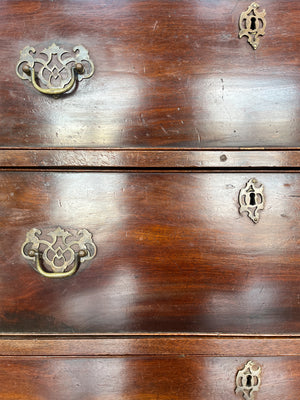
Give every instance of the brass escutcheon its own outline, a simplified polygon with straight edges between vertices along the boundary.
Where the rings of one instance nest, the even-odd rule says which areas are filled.
[[[42,275],[49,278],[63,278],[75,274],[81,264],[86,261],[94,258],[96,254],[96,247],[92,239],[92,235],[88,230],[84,229],[79,230],[74,234],[58,226],[56,229],[42,232],[40,229],[32,228],[26,235],[26,239],[22,246],[22,254],[26,259],[31,261],[33,268]]]
[[[237,372],[236,379],[236,384],[235,393],[241,395],[244,400],[255,400],[255,393],[259,390],[261,383],[261,367],[257,365],[252,361],[248,361],[242,369]]]
[[[240,31],[239,34],[239,38],[243,38],[242,37],[247,35],[249,43],[255,51],[258,47],[260,41],[259,36],[265,35],[266,22],[265,18],[266,14],[266,11],[259,12],[258,9],[260,7],[258,3],[254,2],[248,7],[247,11],[241,13],[239,21],[239,27]]]
[[[36,55],[36,49],[27,45],[20,53],[20,58],[16,68],[16,72],[19,78],[30,81],[36,90],[44,94],[56,96],[69,92],[76,87],[77,82],[91,77],[94,72],[94,64],[90,59],[87,49],[80,45],[73,47],[73,52],[68,51],[54,43],[50,47],[45,48]]]
[[[241,189],[239,193],[239,202],[240,208],[239,210],[240,214],[247,212],[249,217],[254,223],[258,223],[260,216],[259,211],[264,209],[264,205],[265,201],[264,196],[264,192],[263,194],[264,189],[263,185],[257,186],[258,182],[255,178],[251,178],[246,184],[245,188]]]

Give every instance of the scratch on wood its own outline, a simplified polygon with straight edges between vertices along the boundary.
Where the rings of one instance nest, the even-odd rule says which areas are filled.
[[[153,31],[155,31],[157,27],[158,23],[158,21],[156,21],[153,26]]]
[[[164,133],[167,134],[168,133],[166,129],[161,125],[160,126],[161,128]]]
[[[225,89],[224,82],[223,78],[221,78],[222,86],[222,100],[224,100],[224,91]]]

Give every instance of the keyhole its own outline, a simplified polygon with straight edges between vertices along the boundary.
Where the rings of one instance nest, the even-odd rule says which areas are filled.
[[[251,25],[250,29],[252,30],[256,30],[256,19],[257,18],[253,17],[251,19]]]
[[[250,193],[250,205],[255,206],[256,204],[255,197],[255,193]]]
[[[252,385],[252,376],[250,375],[247,376],[247,381],[246,385],[247,387],[251,387]]]

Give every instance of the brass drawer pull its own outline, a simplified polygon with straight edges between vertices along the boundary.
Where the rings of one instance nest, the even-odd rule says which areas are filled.
[[[49,231],[45,234],[40,230],[36,228],[31,229],[26,235],[26,239],[22,246],[22,254],[27,260],[34,261],[33,266],[35,270],[45,277],[52,278],[62,278],[71,276],[75,274],[81,264],[86,261],[94,258],[96,254],[96,247],[92,239],[92,234],[85,229],[80,230],[74,234],[57,226],[55,230]]]
[[[35,56],[36,51],[34,47],[26,46],[20,53],[20,58],[16,68],[16,72],[20,79],[31,81],[35,89],[44,94],[57,96],[70,91],[76,87],[77,82],[91,77],[94,72],[94,66],[89,57],[88,52],[84,47],[80,45],[73,48],[73,54],[60,47],[54,43],[50,46],[40,51],[39,56]],[[39,67],[38,73],[35,71]]]

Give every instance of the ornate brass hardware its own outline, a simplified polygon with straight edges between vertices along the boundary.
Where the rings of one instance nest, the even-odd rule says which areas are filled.
[[[261,371],[261,367],[257,366],[253,361],[248,361],[245,365],[243,369],[239,370],[236,376],[236,384],[235,393],[240,394],[244,400],[255,400],[255,393],[259,390],[261,382],[261,376],[260,378]]]
[[[240,208],[239,210],[240,214],[247,212],[249,217],[254,223],[258,223],[260,218],[259,211],[264,209],[264,203],[265,201],[263,192],[264,188],[262,184],[258,187],[256,186],[257,182],[256,178],[252,178],[246,184],[245,188],[241,189],[239,193],[239,202]]]
[[[26,235],[26,239],[22,246],[22,254],[27,260],[34,261],[34,269],[42,275],[51,278],[62,278],[70,276],[74,274],[82,263],[95,257],[96,253],[96,247],[92,239],[92,235],[88,230],[84,229],[80,230],[74,235],[68,231],[58,227],[54,230],[52,230],[43,235],[42,231],[36,228],[31,229]]]
[[[20,79],[31,81],[35,89],[44,94],[57,96],[64,93],[68,92],[75,87],[77,82],[91,77],[94,72],[94,63],[90,60],[87,49],[80,45],[73,48],[74,54],[54,44],[40,51],[38,56],[35,56],[36,51],[34,47],[26,46],[20,53],[20,58],[16,68],[16,72]],[[37,73],[36,70],[40,64],[41,66]]]
[[[241,13],[239,21],[239,26],[240,30],[239,34],[239,38],[242,38],[244,36],[248,36],[248,41],[255,51],[258,46],[260,41],[259,36],[265,35],[266,22],[265,18],[266,14],[266,11],[258,12],[259,4],[254,2],[249,6],[247,11]]]

